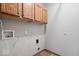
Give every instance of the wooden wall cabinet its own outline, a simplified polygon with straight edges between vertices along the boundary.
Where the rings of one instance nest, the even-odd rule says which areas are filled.
[[[41,6],[40,6],[37,4],[35,4],[35,17],[34,21],[41,22],[42,22],[42,10]]]
[[[39,4],[28,3],[1,3],[1,12],[12,15],[19,16],[19,18],[23,19],[27,19],[33,21],[34,22],[45,23],[46,25],[47,21],[47,17],[48,15],[47,14],[47,10],[43,8],[45,7],[41,7],[43,6]]]
[[[24,13],[22,13],[24,18],[33,19],[34,19],[34,4],[30,3],[25,3],[21,4],[23,5],[23,10],[22,8],[23,12]]]
[[[46,24],[47,24],[48,14],[46,9],[43,9],[42,12],[42,16],[43,20],[42,18],[43,21],[42,22]]]
[[[1,11],[1,3],[0,5],[0,13]]]
[[[18,10],[18,3],[2,3],[1,6],[1,12],[3,12],[9,14],[18,16],[19,11]]]

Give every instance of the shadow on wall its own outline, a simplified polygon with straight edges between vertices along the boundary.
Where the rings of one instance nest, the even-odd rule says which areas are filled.
[[[53,22],[52,20],[53,24],[56,23],[59,13],[61,9],[62,3],[60,3],[57,9],[56,10],[56,11],[53,17]]]
[[[52,12],[53,14],[50,15],[50,13],[51,13],[52,9],[50,6],[53,4],[51,4],[48,7],[51,10],[48,10],[48,19],[51,20],[51,22],[49,20],[47,25],[47,32],[49,33],[49,35],[51,35],[51,33],[50,32],[52,32],[52,30],[54,30],[54,28],[53,29],[52,28],[51,29],[49,29],[51,27],[51,24],[52,24],[52,27],[54,26],[54,27],[57,26],[55,25],[57,21],[57,19],[62,6],[62,3],[59,4],[57,4],[57,6],[56,7],[53,6],[54,9],[55,9],[55,11],[53,10],[53,12]],[[48,30],[50,30],[50,32],[48,32]],[[50,7],[50,8],[49,7]]]
[[[2,38],[2,21],[0,19],[0,41]]]

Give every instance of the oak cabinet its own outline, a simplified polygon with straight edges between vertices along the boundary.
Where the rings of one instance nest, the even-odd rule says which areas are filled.
[[[0,5],[0,13],[1,11],[1,3]]]
[[[47,22],[48,14],[47,13],[47,9],[46,9],[43,7],[41,6],[43,5],[31,3],[1,3],[1,12],[6,14],[18,16],[20,17],[18,18],[30,20],[34,22],[46,24]]]
[[[34,21],[41,22],[42,22],[42,9],[39,5],[35,4],[35,17]]]
[[[1,12],[7,13],[13,15],[17,15],[17,17],[19,12],[18,9],[18,3],[2,3],[1,6]]]
[[[48,10],[44,9],[42,11],[42,21],[43,23],[47,23],[48,15],[47,11]]]
[[[24,3],[22,4],[23,6],[23,13],[22,13],[24,18],[33,19],[34,19],[34,4],[30,3]]]

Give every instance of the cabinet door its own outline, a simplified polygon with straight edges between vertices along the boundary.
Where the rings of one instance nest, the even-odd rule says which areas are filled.
[[[1,3],[0,5],[0,13],[1,11]]]
[[[26,18],[30,19],[34,19],[34,4],[28,3],[23,3],[23,17]]]
[[[19,13],[18,8],[18,3],[2,3],[1,6],[1,12],[7,13],[13,15],[18,15],[18,11]]]
[[[42,13],[43,11],[42,15],[43,13],[43,23],[47,23],[48,18],[47,15],[48,17],[47,10],[45,9],[43,9]]]
[[[33,20],[37,21],[42,22],[42,9],[39,5],[35,4],[35,19]]]

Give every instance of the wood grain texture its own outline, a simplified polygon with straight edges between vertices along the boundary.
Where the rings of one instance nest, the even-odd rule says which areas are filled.
[[[42,9],[39,5],[35,4],[35,20],[41,22],[42,22]]]
[[[48,15],[47,10],[45,9],[42,10],[43,14],[42,12],[42,16],[43,20],[42,18],[44,24],[45,22],[47,25]]]
[[[18,15],[18,3],[1,3],[1,12],[2,12],[14,15]]]
[[[19,17],[17,18],[23,19],[27,21],[28,20],[30,22],[32,22],[40,24],[47,24],[48,16],[47,11],[44,7],[43,5],[39,4],[35,3],[37,4],[29,3],[1,3],[1,13],[8,14],[8,15],[12,15],[13,17],[13,15],[17,17],[18,15]]]
[[[27,3],[23,3],[23,17],[25,18],[34,19],[34,4]]]

